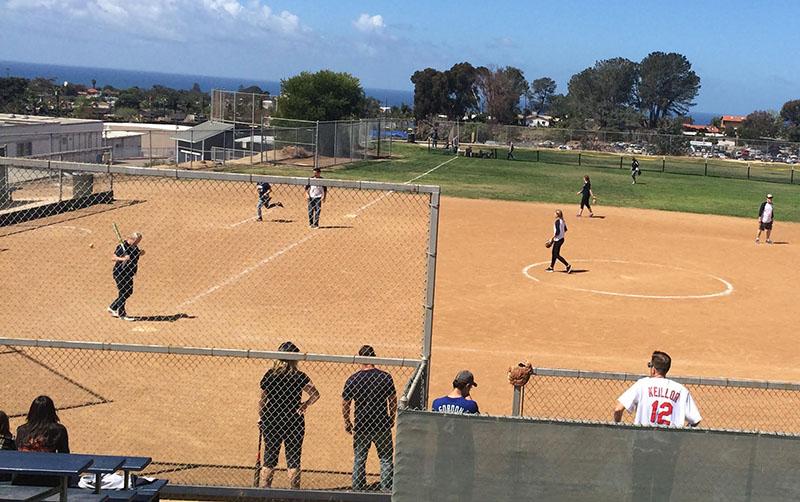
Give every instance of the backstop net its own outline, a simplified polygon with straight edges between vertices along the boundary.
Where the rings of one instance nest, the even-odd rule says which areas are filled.
[[[156,460],[149,473],[179,483],[251,486],[258,443],[259,406],[264,407],[261,378],[276,365],[278,347],[288,340],[298,346],[297,365],[319,392],[319,401],[307,410],[303,454],[304,488],[349,488],[353,456],[352,437],[345,432],[341,411],[344,383],[366,361],[355,357],[361,345],[371,345],[392,382],[384,388],[386,407],[399,395],[429,351],[439,194],[438,187],[60,163],[0,158],[0,270],[4,298],[0,316],[1,356],[7,370],[2,399],[4,410],[12,416],[12,428],[20,424],[31,400],[41,393],[53,396],[77,451],[149,455]],[[113,225],[126,237],[137,231],[143,235],[131,296],[120,308],[118,282],[113,271],[116,250],[130,257],[131,241],[119,245]],[[285,486],[285,461],[282,453],[274,486]],[[378,471],[368,463],[367,479],[372,484]]]

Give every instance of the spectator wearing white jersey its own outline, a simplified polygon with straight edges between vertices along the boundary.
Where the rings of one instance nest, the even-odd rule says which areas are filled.
[[[554,232],[553,236],[550,240],[551,248],[551,262],[549,267],[545,269],[548,272],[554,272],[554,266],[557,260],[564,264],[566,268],[566,273],[571,273],[572,268],[570,264],[561,256],[560,251],[565,241],[565,234],[567,230],[566,224],[563,218],[563,212],[559,209],[555,210]]]
[[[766,244],[772,244],[771,235],[773,225],[774,217],[773,197],[772,194],[767,194],[766,199],[760,206],[758,216],[759,229],[755,241],[757,245],[759,243],[762,231],[766,231]]]
[[[635,414],[635,425],[678,428],[684,427],[687,422],[690,427],[697,426],[702,419],[699,410],[687,388],[681,384],[666,377],[671,365],[671,357],[664,352],[654,351],[648,364],[651,376],[640,379],[620,396],[614,412],[614,422],[620,422],[625,410]]]

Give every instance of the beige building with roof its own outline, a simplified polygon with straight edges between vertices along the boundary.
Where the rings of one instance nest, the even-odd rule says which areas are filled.
[[[95,162],[102,161],[103,151],[103,124],[100,120],[33,116],[13,114],[0,114],[0,156],[11,157],[25,157],[82,162]]]

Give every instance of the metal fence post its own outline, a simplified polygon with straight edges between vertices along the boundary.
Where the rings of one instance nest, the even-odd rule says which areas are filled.
[[[619,161],[619,169],[622,169],[623,167],[623,156],[620,156]]]
[[[579,152],[578,155],[578,165],[581,166],[581,152]]]
[[[338,121],[333,122],[333,130],[334,128],[333,135],[333,164],[336,165],[336,155],[337,141],[337,137]]]
[[[149,151],[149,164],[151,168],[153,165],[153,156],[152,135],[152,131],[148,131]]]
[[[704,167],[704,176],[707,176],[708,166],[708,158],[705,158]]]
[[[751,167],[749,161],[747,164],[747,178],[749,181],[750,177],[750,169]]]
[[[790,184],[793,184],[794,173],[794,169],[792,168],[790,168]]]
[[[665,172],[665,157],[662,157],[662,173]]]
[[[513,386],[513,393],[512,410],[511,415],[517,417],[522,416],[523,409],[524,395],[525,386]]]
[[[537,148],[536,153],[536,161],[539,162],[540,160],[540,152]]]
[[[440,197],[440,193],[437,191],[431,194],[430,205],[430,226],[428,250],[427,287],[425,304],[424,331],[422,351],[423,355],[423,360],[427,361],[424,385],[424,394],[422,398],[424,408],[426,408],[428,399],[430,380],[430,368],[432,345],[432,334],[436,271],[438,240],[438,232]]]
[[[319,121],[316,121],[315,126],[314,152],[314,168],[317,169],[319,168]]]

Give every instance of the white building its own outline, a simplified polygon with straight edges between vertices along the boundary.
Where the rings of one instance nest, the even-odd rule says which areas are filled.
[[[103,151],[102,122],[97,120],[33,116],[9,114],[0,114],[0,156],[15,157],[29,157],[80,162],[97,162],[101,160]]]
[[[146,134],[141,132],[119,131],[110,131],[106,130],[104,133],[105,145],[112,148],[112,158],[116,160],[127,159],[135,159],[143,157],[142,144],[142,137]]]
[[[549,127],[553,119],[552,116],[535,114],[532,114],[525,117],[525,126],[530,127]]]
[[[103,123],[106,134],[127,133],[137,133],[141,134],[140,142],[141,150],[141,157],[149,157],[168,158],[174,161],[175,149],[175,143],[173,137],[178,133],[189,130],[190,126],[166,124],[134,123],[110,122]],[[125,157],[119,157],[115,154],[114,159],[120,159]]]

